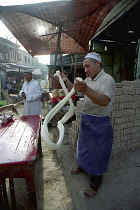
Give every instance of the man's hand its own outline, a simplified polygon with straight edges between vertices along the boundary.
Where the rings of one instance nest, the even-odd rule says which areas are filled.
[[[64,73],[60,72],[60,74],[62,78],[63,81],[65,82],[67,79],[67,77]],[[56,74],[55,79],[55,80],[59,82],[59,78]]]
[[[68,79],[66,75],[64,73],[60,72],[60,74],[64,82]]]
[[[81,81],[80,81],[77,79],[75,79],[74,84],[74,89],[79,92],[83,92],[84,93],[87,89],[88,87],[85,82]]]
[[[24,92],[22,92],[22,96],[26,101],[26,96]]]

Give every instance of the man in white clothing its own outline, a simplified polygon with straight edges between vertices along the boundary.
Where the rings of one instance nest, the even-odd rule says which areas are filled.
[[[40,80],[40,85],[42,90],[46,88],[46,83],[43,77],[41,81]]]
[[[40,85],[38,81],[32,78],[32,73],[30,72],[26,72],[24,73],[24,77],[26,81],[26,83],[25,81],[22,87],[22,89],[19,94],[19,95],[23,97],[24,101],[24,108],[23,115],[40,115],[41,111],[41,100],[40,102],[41,96],[42,94]]]

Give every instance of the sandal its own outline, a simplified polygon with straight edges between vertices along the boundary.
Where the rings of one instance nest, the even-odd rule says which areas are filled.
[[[79,167],[73,168],[72,167],[71,174],[71,175],[80,174],[78,173],[83,173],[85,171],[83,169],[78,166]]]
[[[91,198],[95,196],[99,187],[100,186],[92,186],[91,183],[89,187],[87,187],[87,188],[84,192],[84,197],[87,198]]]

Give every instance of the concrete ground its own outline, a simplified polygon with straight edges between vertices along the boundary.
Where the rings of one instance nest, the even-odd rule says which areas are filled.
[[[84,190],[89,184],[89,176],[82,174],[72,176],[70,173],[72,167],[76,166],[76,161],[74,157],[71,153],[69,145],[69,128],[71,125],[71,123],[65,123],[65,136],[61,148],[56,151],[50,151],[47,146],[43,139],[42,142],[43,155],[36,163],[36,191],[38,210],[94,210],[140,210],[140,148],[136,148],[133,150],[126,151],[117,154],[113,157],[111,157],[109,165],[109,171],[104,175],[103,180],[103,184],[99,189],[97,194],[94,198],[90,199],[84,198],[83,194]],[[23,179],[15,179],[16,195],[18,210],[27,209],[27,197],[26,192],[25,183]],[[51,134],[53,134],[54,138],[58,140],[58,132],[56,127],[51,127],[49,130]],[[47,108],[45,104],[44,108],[42,105],[42,115],[45,116],[47,112]],[[17,109],[20,115],[23,113],[23,106],[19,106]]]

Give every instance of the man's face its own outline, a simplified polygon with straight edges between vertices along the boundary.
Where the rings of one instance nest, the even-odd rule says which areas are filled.
[[[32,80],[32,74],[28,73],[24,73],[24,77],[28,83],[29,82]]]
[[[97,61],[95,63],[89,58],[85,59],[83,62],[83,66],[85,70],[85,74],[86,72],[89,76],[90,77],[93,79],[96,77],[99,72],[99,69],[100,63],[101,62]]]

